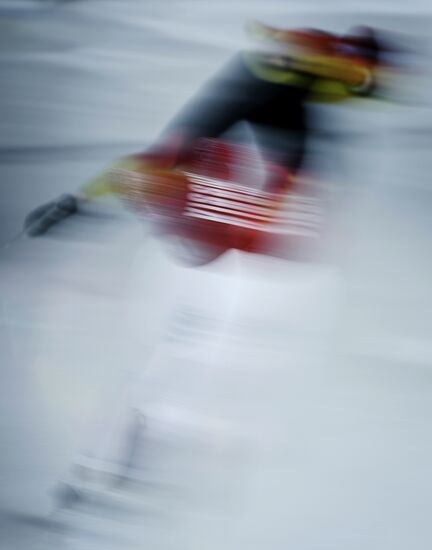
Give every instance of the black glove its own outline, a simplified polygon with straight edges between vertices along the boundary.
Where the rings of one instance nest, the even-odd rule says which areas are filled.
[[[34,237],[44,234],[50,227],[60,222],[78,211],[78,202],[77,198],[70,194],[66,194],[61,196],[57,199],[41,206],[32,211],[26,218],[24,224],[24,229],[27,235]]]

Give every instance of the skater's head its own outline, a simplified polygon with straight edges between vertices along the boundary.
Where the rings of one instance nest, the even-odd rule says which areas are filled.
[[[335,57],[350,57],[367,61],[374,63],[378,61],[381,47],[377,31],[367,26],[356,26],[349,29],[347,33],[340,35],[320,29],[312,28],[283,29],[264,24],[255,20],[247,25],[248,34],[254,40],[256,47],[269,51],[278,51],[290,57],[309,55],[323,55]]]
[[[365,26],[352,27],[346,34],[340,35],[318,29],[292,29],[288,30],[277,28],[257,22],[252,22],[248,27],[248,31],[254,42],[253,50],[255,54],[262,62],[276,70],[294,71],[301,74],[311,75],[322,81],[332,81],[346,87],[346,94],[368,93],[372,88],[381,59],[382,44],[375,29]]]
[[[384,48],[379,39],[378,34],[375,30],[367,26],[356,26],[349,29],[347,33],[340,38],[339,43],[339,54],[347,58],[361,59],[371,65],[375,65],[379,64],[381,51]]]

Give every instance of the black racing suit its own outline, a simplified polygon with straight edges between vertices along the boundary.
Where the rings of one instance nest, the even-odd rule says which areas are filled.
[[[276,83],[260,78],[253,73],[242,54],[239,54],[195,96],[187,104],[168,126],[167,134],[180,130],[185,131],[191,140],[202,137],[217,138],[223,136],[238,123],[245,122],[252,128],[258,147],[273,161],[293,171],[301,166],[305,152],[305,145],[308,129],[305,102],[309,85],[314,79],[306,74],[298,75],[296,84]]]

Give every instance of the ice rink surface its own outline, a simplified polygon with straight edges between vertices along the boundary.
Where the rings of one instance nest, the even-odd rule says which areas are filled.
[[[114,1],[103,0],[48,2],[0,2],[0,74],[1,78],[0,187],[1,242],[8,242],[20,231],[25,214],[37,205],[65,191],[73,191],[117,157],[145,148],[192,93],[244,43],[244,21],[256,18],[286,26],[314,26],[342,32],[351,24],[364,23],[403,33],[422,48],[404,61],[416,76],[396,89],[392,102],[376,101],[314,106],[317,130],[310,144],[310,163],[331,191],[334,211],[334,231],[324,264],[300,264],[231,252],[210,266],[194,269],[178,266],[135,218],[110,203],[94,206],[39,240],[21,239],[1,251],[0,278],[0,437],[0,550],[122,549],[181,550],[295,549],[300,550],[429,550],[432,544],[430,521],[432,385],[431,140],[432,119],[429,70],[432,15],[425,4],[384,3],[379,14],[363,3],[358,11],[316,2],[307,7],[284,2]],[[87,502],[71,511],[55,509],[52,490],[76,462],[103,471],[124,460],[125,438],[131,415],[146,419],[133,463],[137,481],[129,487],[91,488]]]

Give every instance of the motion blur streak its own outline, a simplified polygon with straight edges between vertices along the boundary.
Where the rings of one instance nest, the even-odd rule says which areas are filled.
[[[432,79],[430,74],[432,14],[427,2],[350,2],[346,8],[324,2],[173,0],[0,0],[0,166],[0,358],[1,372],[0,395],[0,550],[107,550],[148,548],[152,550],[347,550],[430,550],[432,543],[430,522],[432,386],[431,191]],[[357,24],[378,28],[386,45],[373,97],[359,96],[347,102],[314,102],[307,107],[311,130],[302,177],[321,189],[323,202],[301,200],[291,219],[321,227],[322,216],[327,216],[319,252],[306,262],[252,238],[252,229],[272,233],[262,222],[285,218],[284,209],[275,210],[277,191],[260,188],[246,201],[241,187],[196,171],[175,173],[195,185],[187,207],[192,220],[230,226],[219,248],[202,230],[192,243],[173,230],[167,239],[109,195],[88,203],[41,238],[29,239],[22,232],[24,218],[34,208],[64,193],[73,193],[115,161],[150,146],[180,108],[238,50],[251,46],[245,28],[250,20],[285,28],[315,28],[341,34]],[[247,169],[259,179],[265,173],[263,156],[250,129],[240,125],[233,131],[248,148]],[[194,258],[195,266],[175,261]],[[315,59],[315,72],[324,69]]]

